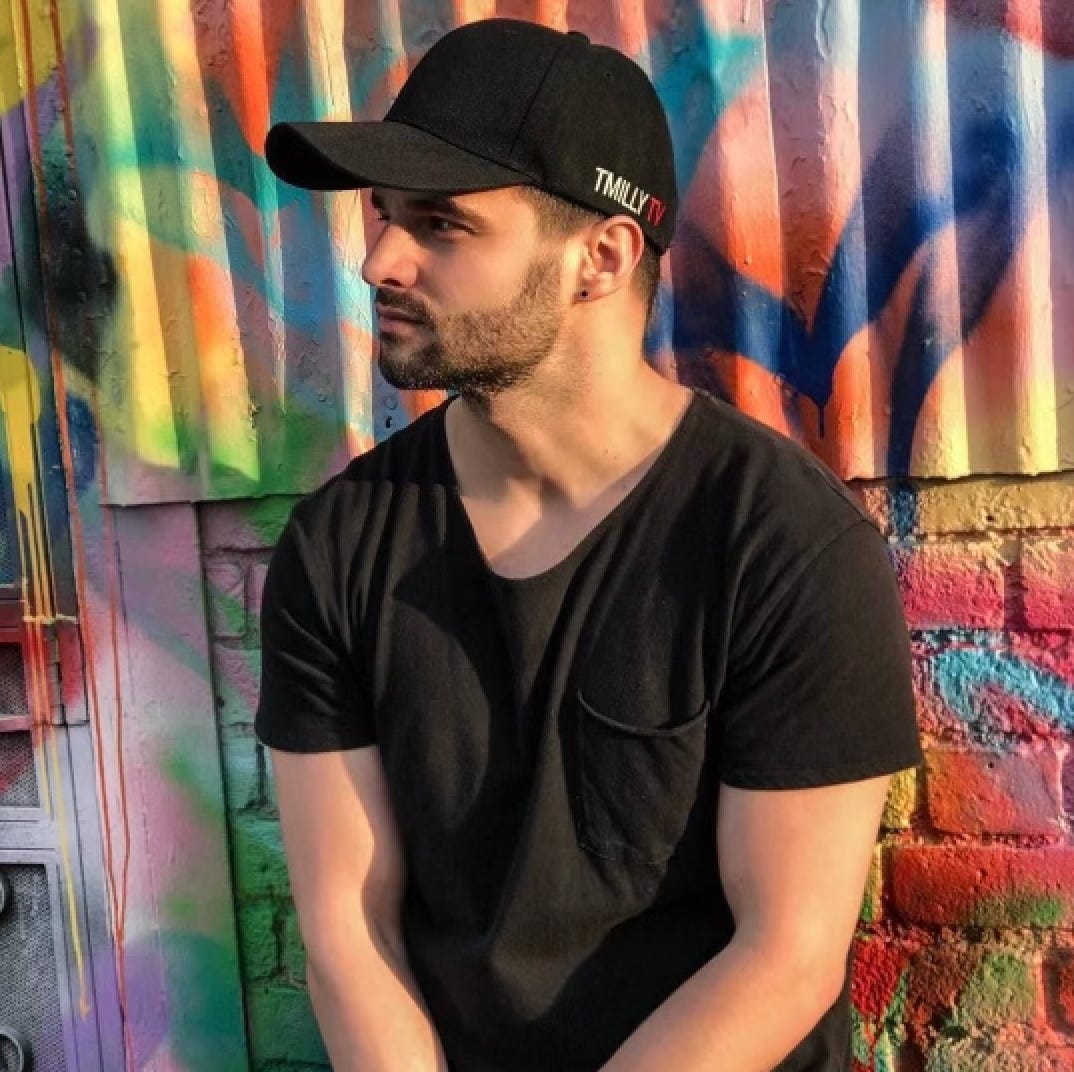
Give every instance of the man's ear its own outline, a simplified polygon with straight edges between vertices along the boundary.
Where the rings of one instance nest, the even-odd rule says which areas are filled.
[[[576,296],[583,300],[592,300],[615,292],[628,285],[644,251],[645,239],[640,226],[628,216],[616,215],[593,224],[586,235],[582,259],[579,266]]]

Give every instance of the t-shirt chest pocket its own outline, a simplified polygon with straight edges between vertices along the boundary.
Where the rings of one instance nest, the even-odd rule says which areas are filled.
[[[661,864],[669,858],[684,835],[693,806],[697,800],[706,751],[709,701],[683,714],[652,710],[651,704],[632,710],[602,710],[578,689],[574,704],[576,757],[575,820],[580,846],[596,856],[626,863]]]

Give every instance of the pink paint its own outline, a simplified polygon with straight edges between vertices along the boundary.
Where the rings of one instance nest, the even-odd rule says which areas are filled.
[[[1021,556],[1021,581],[1023,588],[1023,609],[1025,624],[1031,629],[1074,631],[1074,541],[1066,539],[1027,542]]]
[[[909,550],[899,550],[892,556],[903,597],[909,627],[919,629],[944,628],[1001,628],[1004,623],[1004,587],[1002,562],[994,545],[983,541],[935,546],[925,545]]]

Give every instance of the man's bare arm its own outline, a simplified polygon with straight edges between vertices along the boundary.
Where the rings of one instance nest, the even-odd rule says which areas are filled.
[[[391,808],[378,748],[369,748],[302,755],[272,750],[283,839],[300,927],[307,954],[307,976],[314,1009],[335,1072],[445,1072],[448,1064],[407,962],[400,924],[400,907],[405,878],[403,852]]]
[[[655,1010],[614,1055],[603,1072],[639,1072],[665,1068],[685,1072],[770,1072],[814,1026],[839,995],[889,780],[885,777],[847,784],[802,790],[750,791],[720,787],[718,845],[721,878],[736,924],[732,942]]]

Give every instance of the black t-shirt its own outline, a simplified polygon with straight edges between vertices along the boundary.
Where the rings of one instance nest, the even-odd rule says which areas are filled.
[[[722,402],[697,393],[663,451],[633,490],[561,563],[530,579],[508,581],[490,572],[462,505],[447,448],[443,404],[350,464],[345,471],[297,505],[272,560],[263,600],[263,680],[255,732],[270,747],[303,753],[378,745],[409,867],[402,923],[410,961],[453,1068],[460,1072],[597,1070],[648,1014],[730,940],[734,924],[720,885],[715,850],[717,786],[767,789],[818,786],[890,773],[921,761],[910,684],[908,634],[883,539],[839,480],[807,451]],[[834,1072],[849,1068],[849,992],[845,993],[779,1070]]]

